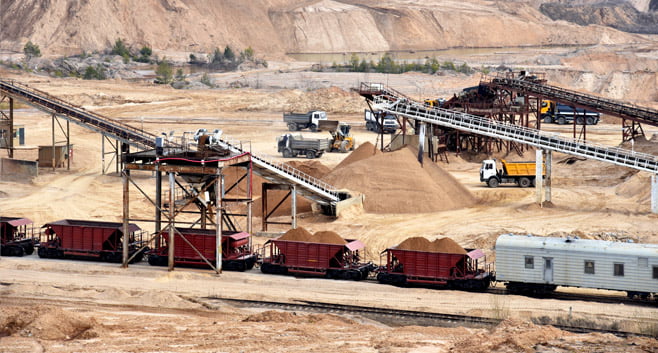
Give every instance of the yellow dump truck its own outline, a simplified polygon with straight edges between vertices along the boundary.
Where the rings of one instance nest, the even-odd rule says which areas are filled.
[[[532,161],[518,162],[508,162],[504,160],[501,160],[501,168],[497,168],[496,159],[484,160],[480,170],[480,181],[487,183],[488,186],[494,188],[505,183],[514,183],[521,187],[535,186],[536,172],[536,162]],[[545,164],[542,171],[542,175],[545,176]]]

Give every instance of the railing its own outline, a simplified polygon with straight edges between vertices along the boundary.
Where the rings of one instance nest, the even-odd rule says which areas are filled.
[[[376,96],[374,101],[377,108],[396,114],[401,114],[417,120],[479,134],[530,145],[540,148],[599,160],[654,173],[658,173],[658,160],[656,156],[644,153],[630,151],[615,147],[610,147],[588,142],[584,142],[571,138],[566,138],[554,133],[548,133],[528,128],[464,113],[440,108],[427,107],[422,104],[405,99],[389,96]]]

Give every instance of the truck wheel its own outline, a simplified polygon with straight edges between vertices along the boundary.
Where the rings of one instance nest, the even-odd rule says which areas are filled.
[[[499,182],[497,178],[493,177],[492,177],[488,180],[487,184],[489,187],[494,188],[498,187],[499,186]]]
[[[546,123],[553,123],[553,119],[550,115],[546,115],[543,120],[545,124]]]
[[[596,118],[591,117],[587,117],[586,120],[587,125],[592,125],[596,124],[595,119]]]
[[[579,125],[583,125],[583,124],[585,121],[586,120],[582,117],[577,117],[576,119],[576,123]]]
[[[297,130],[297,125],[293,123],[289,123],[288,126],[289,131],[297,131],[298,129]]]
[[[346,153],[347,151],[347,149],[348,141],[342,141],[340,145],[340,147],[339,149],[341,153]]]
[[[531,182],[529,178],[523,177],[519,179],[519,186],[523,188],[529,187],[531,184]]]
[[[317,125],[313,124],[310,125],[310,130],[313,132],[317,132],[318,130],[318,129]]]
[[[559,116],[557,121],[559,125],[563,125],[566,124],[566,118],[563,116]]]
[[[316,157],[316,153],[313,151],[307,151],[306,154],[306,158],[309,159],[314,159]]]
[[[291,149],[287,148],[285,148],[282,153],[284,158],[289,158],[293,157],[293,154]]]

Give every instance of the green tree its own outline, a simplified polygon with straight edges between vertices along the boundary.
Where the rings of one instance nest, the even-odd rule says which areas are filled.
[[[227,45],[224,50],[223,57],[228,60],[232,62],[234,62],[236,58],[235,54],[231,47],[228,45]]]
[[[221,63],[221,62],[224,58],[224,56],[222,52],[219,48],[216,48],[213,53],[211,63],[216,64]]]
[[[96,67],[92,66],[87,66],[87,67],[83,76],[83,79],[88,80],[96,79],[97,80],[102,80],[106,79],[106,71],[104,67],[102,65],[98,64]]]
[[[144,46],[140,51],[140,55],[136,60],[136,61],[145,63],[150,62],[150,58],[152,54],[152,50],[150,47],[146,46]]]
[[[182,69],[180,68],[178,68],[176,72],[175,79],[178,81],[183,81],[185,78],[185,76]]]
[[[35,44],[30,41],[28,41],[25,45],[23,50],[27,60],[29,60],[33,58],[34,57],[40,57],[41,55],[40,49],[38,45]]]
[[[351,55],[350,62],[350,67],[351,71],[356,72],[360,71],[359,70],[359,58],[356,53],[354,53]]]
[[[248,48],[241,52],[240,56],[241,56],[242,61],[248,60],[249,61],[253,61],[255,53],[253,49],[249,46]]]
[[[157,77],[156,82],[158,83],[167,84],[171,82],[173,77],[173,69],[171,64],[167,61],[165,57],[158,65],[155,72]]]
[[[131,57],[131,55],[129,50],[126,46],[123,40],[119,38],[119,39],[116,40],[114,45],[111,51],[111,54],[116,55],[123,56],[125,60],[126,57]]]

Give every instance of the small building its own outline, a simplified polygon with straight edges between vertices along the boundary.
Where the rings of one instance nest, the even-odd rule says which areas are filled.
[[[73,149],[73,145],[68,145],[69,148],[67,149],[67,145],[55,145],[54,150],[52,145],[46,145],[38,147],[38,155],[39,167],[55,167],[56,168],[65,167],[70,157],[72,162]],[[54,166],[53,165],[53,150],[54,152]]]
[[[13,130],[11,134],[9,132],[9,124],[0,120],[0,148],[10,148],[10,139],[13,139],[13,147],[25,145],[25,130],[24,125],[13,125]]]

